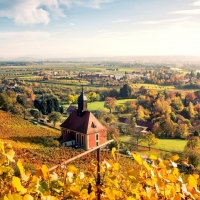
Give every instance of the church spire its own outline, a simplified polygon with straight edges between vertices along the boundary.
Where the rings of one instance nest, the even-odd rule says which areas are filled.
[[[83,116],[84,111],[87,111],[87,103],[88,101],[86,95],[84,93],[83,82],[82,84],[82,91],[78,99],[78,108],[77,115],[79,116]]]

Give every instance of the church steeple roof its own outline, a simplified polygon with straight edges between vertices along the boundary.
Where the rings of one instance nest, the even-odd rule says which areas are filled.
[[[87,111],[87,103],[88,101],[86,95],[84,94],[83,83],[82,86],[82,91],[79,97],[78,98],[78,111],[77,112],[78,116],[83,116],[84,111]]]

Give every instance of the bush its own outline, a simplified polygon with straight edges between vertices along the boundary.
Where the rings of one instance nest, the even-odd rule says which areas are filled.
[[[42,143],[44,146],[51,147],[59,147],[60,145],[59,141],[56,140],[51,137],[43,137],[42,139]]]

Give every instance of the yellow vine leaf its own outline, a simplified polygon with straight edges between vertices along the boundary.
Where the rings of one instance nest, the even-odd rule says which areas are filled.
[[[12,186],[15,187],[18,192],[24,193],[26,190],[21,184],[21,180],[17,177],[13,176],[12,179]]]
[[[42,178],[45,179],[47,178],[49,170],[48,169],[46,165],[42,165],[41,171],[42,173]]]
[[[197,174],[193,174],[193,176],[196,180],[199,179],[199,175]]]
[[[89,196],[89,200],[92,200],[96,198],[95,192],[93,192],[95,191],[91,192]]]
[[[42,199],[40,200],[57,200],[59,199],[53,196],[44,196],[40,198]]]
[[[166,168],[166,166],[163,162],[159,162],[159,167],[162,168]]]
[[[19,194],[8,194],[8,197],[7,195],[8,200],[22,200],[22,196]]]
[[[197,187],[197,181],[194,176],[190,175],[189,175],[188,179],[188,183],[190,187]]]
[[[77,172],[77,168],[75,166],[71,165],[69,165],[68,168],[69,171],[73,173],[76,173]]]
[[[31,195],[27,194],[23,197],[23,200],[34,200],[34,199]]]
[[[179,174],[178,168],[173,168],[172,173],[174,175],[178,176]]]
[[[22,161],[20,158],[17,163],[17,166],[20,172],[21,178],[23,181],[28,181],[30,177],[31,173],[32,172],[28,171],[25,173],[25,172]]]
[[[115,159],[115,155],[116,149],[115,147],[113,148],[112,149],[111,153],[114,159]]]
[[[37,171],[37,176],[39,176],[43,178],[45,181],[48,176],[48,173],[49,171],[46,165],[42,165],[41,169]]]
[[[87,199],[89,197],[88,192],[88,190],[86,189],[82,189],[80,193],[80,198],[83,199]]]
[[[20,172],[20,174],[24,174],[25,172],[22,161],[20,158],[17,162],[17,166]]]
[[[130,170],[128,170],[128,175],[131,176],[136,177],[138,173],[139,172],[133,169]]]
[[[179,158],[179,156],[177,155],[175,155],[171,157],[170,160],[173,161],[177,161]]]
[[[0,153],[4,154],[5,152],[4,143],[0,141]]]
[[[58,181],[59,186],[63,187],[64,185],[64,183],[59,180]]]
[[[30,186],[29,189],[32,188],[38,189],[40,180],[40,178],[39,178],[35,175],[34,175],[31,180]]]
[[[114,190],[108,189],[110,188],[105,188],[105,191],[107,195],[110,200],[114,200],[115,199],[115,195],[113,191]]]
[[[9,200],[7,196],[5,195],[6,196],[0,197],[0,200]]]
[[[147,170],[148,171],[152,170],[151,169],[151,167],[145,162],[144,161],[143,165]]]
[[[75,195],[79,195],[80,194],[80,190],[78,186],[77,185],[73,185],[70,187],[70,191]]]
[[[118,163],[114,163],[113,165],[113,169],[117,171],[118,169],[119,171],[120,165],[119,163]]]
[[[14,162],[16,161],[13,159],[13,158],[15,154],[14,150],[12,149],[11,149],[6,153],[5,154],[6,158],[7,157],[9,161]]]
[[[173,182],[173,183],[177,181],[175,180],[177,180],[173,174],[169,174],[167,179],[171,182]]]
[[[174,198],[174,200],[181,200],[182,198],[180,194],[176,194]]]
[[[136,154],[132,154],[135,161],[140,165],[142,165],[143,162],[141,156]]]
[[[158,158],[156,156],[152,155],[148,158],[152,160],[157,160]]]
[[[169,166],[170,165],[170,161],[168,160],[163,160],[163,164],[166,166]]]
[[[135,198],[131,197],[129,197],[125,200],[135,200]]]
[[[113,192],[115,195],[115,196],[120,198],[121,196],[122,198],[122,192],[117,190],[113,190]]]

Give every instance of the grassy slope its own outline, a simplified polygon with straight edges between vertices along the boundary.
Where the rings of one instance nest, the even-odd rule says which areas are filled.
[[[156,148],[170,151],[183,151],[184,148],[187,142],[186,140],[170,139],[158,139],[158,143],[154,146],[152,147]],[[130,138],[130,136],[124,136],[120,138],[122,139],[121,140],[125,142],[128,142]],[[148,146],[144,143],[145,142],[141,143],[141,145]]]
[[[97,110],[103,110],[110,111],[106,108],[104,108],[104,103],[106,102],[102,101],[100,102],[96,102],[88,103],[88,108],[90,111]],[[121,100],[117,100],[117,105],[124,104],[129,101],[136,100],[134,99],[123,99]]]

